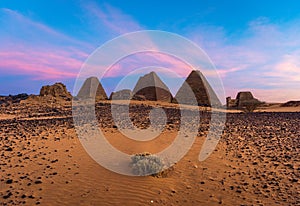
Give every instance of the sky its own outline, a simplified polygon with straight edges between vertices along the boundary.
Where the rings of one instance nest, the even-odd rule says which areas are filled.
[[[180,35],[194,42],[204,50],[214,64],[222,80],[226,95],[235,98],[238,91],[251,91],[255,97],[263,101],[272,102],[285,102],[291,100],[300,100],[300,11],[300,1],[277,1],[265,0],[241,1],[233,0],[223,1],[211,0],[163,1],[113,0],[109,1],[57,0],[48,1],[42,0],[29,0],[25,1],[11,0],[1,0],[0,5],[0,95],[16,94],[21,93],[38,94],[42,85],[62,82],[67,85],[68,90],[72,91],[76,77],[86,59],[99,47],[108,41],[126,33],[144,30],[158,30],[170,32]],[[108,94],[113,90],[115,82],[120,80],[126,68],[119,68],[111,72],[101,81]],[[127,68],[136,65],[126,64]],[[171,60],[163,57],[161,61]],[[146,54],[144,60],[149,59]]]

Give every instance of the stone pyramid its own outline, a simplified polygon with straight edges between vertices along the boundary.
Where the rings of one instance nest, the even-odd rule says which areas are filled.
[[[169,89],[168,88],[157,75],[155,72],[151,72],[141,77],[140,77],[133,91],[133,95],[134,94],[132,99],[143,99],[153,101],[171,102],[173,97]]]
[[[89,98],[94,98],[98,100],[102,100],[107,99],[107,96],[102,86],[97,77],[91,77],[87,79],[86,79],[83,85],[78,93],[77,97],[80,98],[84,99]]]
[[[189,75],[181,87],[178,91],[175,97],[175,102],[176,100],[179,102],[185,104],[193,104],[193,99],[188,91],[188,86],[190,87],[193,92],[198,104],[198,106],[221,106],[221,103],[217,96],[211,87],[206,79],[201,72],[197,70],[193,70]]]

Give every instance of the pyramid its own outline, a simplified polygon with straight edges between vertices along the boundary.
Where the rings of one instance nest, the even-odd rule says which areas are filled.
[[[153,101],[171,102],[173,97],[168,88],[157,75],[155,72],[151,72],[141,77],[140,77],[133,91],[133,95],[134,94],[132,99],[143,99]]]
[[[102,100],[107,99],[107,96],[102,86],[97,77],[91,77],[87,79],[86,79],[83,85],[78,93],[77,97],[83,99],[89,98],[93,98],[98,100]]]
[[[237,102],[237,107],[240,108],[241,108],[250,103],[260,103],[260,101],[258,99],[254,98],[251,92],[249,91],[243,91],[238,93],[236,98]]]
[[[221,103],[217,96],[211,87],[206,79],[201,72],[197,70],[193,70],[189,75],[175,96],[175,102],[176,100],[179,102],[183,104],[193,104],[193,98],[188,91],[190,91],[188,87],[190,87],[192,91],[193,92],[198,104],[198,106],[221,106]]]

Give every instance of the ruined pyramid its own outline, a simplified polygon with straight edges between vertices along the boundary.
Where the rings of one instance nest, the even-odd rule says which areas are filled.
[[[109,100],[130,100],[132,98],[132,94],[131,90],[127,89],[122,89],[124,90],[115,91],[117,92],[112,92],[109,98]]]
[[[56,83],[52,85],[47,85],[42,87],[40,91],[40,96],[43,97],[49,96],[52,97],[58,97],[64,99],[69,100],[73,97],[72,96],[67,90],[66,86],[62,83]]]
[[[151,72],[141,77],[140,77],[133,91],[133,95],[134,94],[132,99],[143,99],[153,101],[171,102],[173,97],[168,88],[157,75],[155,72]]]
[[[87,79],[86,79],[83,85],[78,93],[77,97],[83,99],[90,98],[94,98],[98,100],[102,100],[107,99],[107,96],[102,86],[97,77],[91,77]]]
[[[193,70],[189,75],[175,96],[174,101],[175,102],[177,101],[183,104],[193,104],[193,98],[188,91],[191,91],[187,88],[190,87],[195,97],[198,104],[198,106],[221,106],[221,103],[216,94],[213,90],[204,76],[201,72],[197,70]]]

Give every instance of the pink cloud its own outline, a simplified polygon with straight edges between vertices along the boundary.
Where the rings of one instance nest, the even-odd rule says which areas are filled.
[[[34,76],[34,79],[61,79],[75,77],[82,63],[83,62],[69,56],[57,54],[47,51],[49,52],[44,51],[40,52],[32,51],[26,50],[28,51],[20,52],[21,51],[16,52],[12,51],[0,52],[0,59],[2,59],[0,63],[0,67],[1,73],[6,73],[20,75],[29,75]]]
[[[46,25],[31,19],[15,11],[8,9],[0,9],[0,13],[4,14],[4,18],[2,22],[7,22],[1,25],[5,30],[0,31],[0,42],[1,46],[0,51],[0,71],[2,74],[25,75],[32,76],[33,79],[63,79],[76,77],[84,61],[88,56],[87,50],[95,49],[91,45],[68,36]],[[112,7],[105,4],[101,7],[95,4],[88,4],[86,7],[89,13],[106,27],[105,30],[111,32],[111,31],[118,34],[134,30],[140,30],[141,28],[131,17]],[[12,28],[10,25],[14,25]]]
[[[231,96],[232,98],[236,98],[238,92],[241,91],[248,91],[252,92],[253,96],[261,101],[267,102],[270,103],[281,103],[293,100],[298,100],[299,102],[299,90],[296,88],[281,88],[283,89],[278,88],[274,89],[275,88],[267,89],[260,89],[248,87],[239,90],[232,88],[227,87],[226,90],[226,96]]]
[[[16,12],[9,9],[0,9],[0,12],[4,13],[4,19],[7,24],[1,25],[4,29],[0,34],[1,38],[0,39],[1,46],[0,51],[0,70],[1,74],[26,75],[30,76],[34,79],[43,79],[47,80],[52,79],[58,79],[75,78],[84,60],[89,55],[84,51],[90,45],[72,38],[57,31],[43,24],[34,21]],[[14,24],[13,28],[9,27]]]
[[[248,28],[241,33],[233,38],[225,32],[222,28],[216,27],[200,27],[191,29],[189,36],[203,48],[208,54],[212,60],[221,76],[224,83],[227,96],[235,96],[238,91],[248,90],[258,94],[258,96],[266,101],[286,101],[289,99],[300,99],[299,93],[295,92],[295,88],[300,88],[300,61],[299,63],[300,55],[299,49],[300,45],[299,32],[300,34],[299,21],[280,23],[273,23],[265,18],[259,18],[249,23]]]
[[[188,64],[177,58],[173,56],[167,54],[155,52],[144,52],[140,53],[137,53],[133,55],[128,56],[115,64],[106,72],[105,77],[123,76],[131,72],[140,68],[149,67],[153,67],[155,70],[155,67],[159,68],[160,67],[167,68],[174,72],[177,75],[181,77],[185,77],[191,72],[192,68]],[[174,74],[170,74],[168,75],[172,75]]]
[[[278,63],[274,65],[274,68],[270,71],[265,73],[265,75],[266,75],[279,78],[281,79],[281,82],[278,82],[279,84],[285,82],[300,82],[300,50],[298,51],[291,53],[293,54],[288,54],[284,55]]]
[[[263,101],[271,103],[281,103],[293,100],[299,100],[299,90],[296,88],[290,88],[288,89],[253,89],[255,90],[248,89],[248,91],[252,91],[253,95],[260,100]]]

